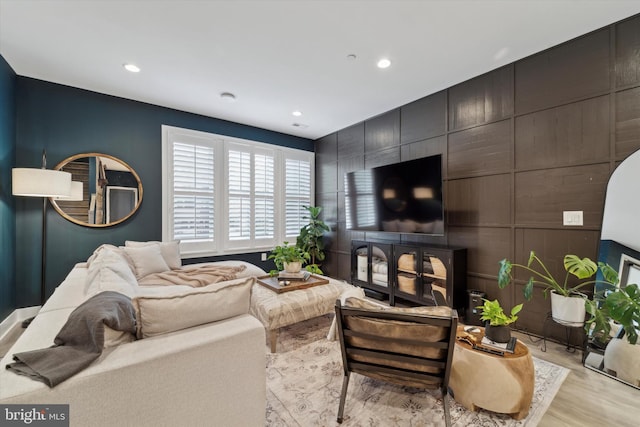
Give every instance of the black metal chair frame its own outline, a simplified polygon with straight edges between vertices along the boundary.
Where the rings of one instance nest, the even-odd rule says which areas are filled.
[[[367,376],[372,373],[389,374],[408,381],[428,381],[441,390],[443,400],[445,421],[446,425],[450,427],[449,405],[447,401],[449,379],[454,351],[458,318],[456,310],[451,310],[451,316],[447,317],[431,315],[399,313],[392,310],[372,310],[342,306],[340,300],[336,300],[336,317],[340,340],[343,361],[344,377],[337,418],[337,423],[342,423],[345,402],[351,371]],[[345,320],[351,316],[363,318],[397,321],[412,324],[424,324],[448,328],[447,335],[443,340],[433,342],[411,339],[399,339],[370,334],[347,329]],[[359,348],[348,343],[346,337],[362,338],[383,342],[392,342],[446,350],[442,358],[429,358],[367,348]],[[441,369],[437,375],[417,370],[396,368],[387,363],[394,362],[405,362],[418,366],[435,367]],[[374,359],[376,363],[357,361],[352,358],[359,355]]]

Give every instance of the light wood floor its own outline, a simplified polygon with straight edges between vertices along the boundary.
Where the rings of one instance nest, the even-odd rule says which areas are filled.
[[[517,331],[513,333],[527,345],[534,356],[567,368],[571,370],[552,403],[539,424],[540,427],[593,426],[616,426],[620,427],[640,425],[640,391],[593,371],[583,367],[581,361],[581,352],[567,353],[564,345],[547,341],[547,352],[540,351],[541,343],[537,337],[530,337]],[[0,345],[0,355],[4,354],[21,334],[23,330],[18,326],[8,334]]]
[[[581,359],[582,355],[579,350],[572,354],[567,352],[563,344],[547,341],[547,352],[541,352],[541,343],[537,337],[530,337],[521,333],[513,333],[528,346],[533,356],[567,368],[571,370],[552,403],[539,424],[540,427],[588,426],[635,426],[640,425],[640,391],[582,366]]]

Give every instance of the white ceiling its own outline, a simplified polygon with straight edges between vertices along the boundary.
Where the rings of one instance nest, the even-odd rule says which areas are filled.
[[[629,16],[640,13],[640,0],[613,0],[393,1],[332,1],[97,0],[0,0],[0,53],[17,74],[313,139],[343,128]],[[132,61],[143,70],[136,74],[124,71],[122,64]],[[384,55],[392,61],[392,67],[382,70],[374,65]],[[230,103],[220,98],[221,92],[233,92],[237,101]],[[302,117],[292,117],[293,109],[303,111]],[[347,60],[349,54],[356,54],[356,60]]]

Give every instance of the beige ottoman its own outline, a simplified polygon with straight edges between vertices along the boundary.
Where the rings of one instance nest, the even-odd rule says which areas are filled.
[[[335,308],[335,302],[343,292],[355,287],[347,283],[326,277],[329,283],[308,288],[286,292],[277,293],[257,283],[253,285],[251,300],[250,313],[259,320],[265,327],[270,344],[271,352],[275,352],[278,333],[279,328],[333,312]]]

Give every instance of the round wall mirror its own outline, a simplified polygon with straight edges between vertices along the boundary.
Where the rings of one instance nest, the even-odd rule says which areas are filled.
[[[134,214],[142,202],[143,190],[141,180],[135,171],[125,162],[110,155],[99,153],[82,153],[67,158],[58,164],[54,169],[72,173],[72,194],[70,198],[49,198],[51,203],[57,212],[67,220],[80,225],[90,227],[104,227],[118,224],[126,220]]]

